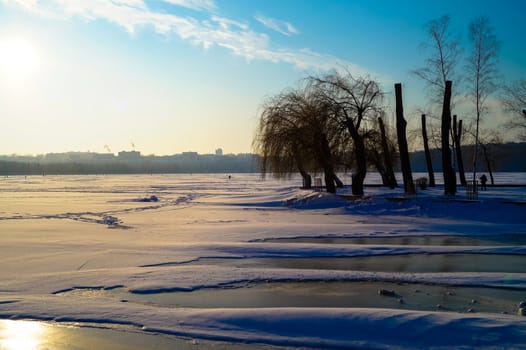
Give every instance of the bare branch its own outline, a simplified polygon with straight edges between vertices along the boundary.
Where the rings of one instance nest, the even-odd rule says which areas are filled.
[[[517,132],[520,139],[526,140],[526,79],[522,79],[510,85],[504,87],[504,96],[501,101],[505,111],[510,113],[510,120],[504,125],[508,129]]]
[[[448,80],[459,82],[460,78],[456,73],[456,69],[462,54],[459,37],[450,30],[450,19],[449,15],[444,15],[438,19],[428,22],[425,27],[428,37],[429,42],[425,42],[420,46],[429,51],[429,55],[423,67],[410,72],[424,81],[427,89],[434,103],[441,103],[445,86],[445,82]]]

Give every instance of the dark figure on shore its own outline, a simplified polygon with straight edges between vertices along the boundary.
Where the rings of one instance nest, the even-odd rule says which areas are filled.
[[[487,188],[486,184],[488,179],[487,178],[485,174],[484,174],[480,177],[481,185],[481,190],[487,190]]]

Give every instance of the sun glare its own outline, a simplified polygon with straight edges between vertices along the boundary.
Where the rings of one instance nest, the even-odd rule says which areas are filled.
[[[13,350],[30,350],[39,349],[44,337],[46,330],[44,326],[39,322],[23,321],[0,320],[0,349]]]
[[[31,42],[21,39],[0,39],[0,73],[8,77],[16,79],[28,77],[37,70],[40,62],[37,50]]]

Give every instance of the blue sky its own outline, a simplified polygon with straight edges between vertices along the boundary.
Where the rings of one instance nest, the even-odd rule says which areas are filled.
[[[218,146],[228,153],[250,152],[260,106],[265,98],[295,84],[300,79],[310,74],[322,74],[334,67],[346,67],[355,74],[368,74],[382,82],[388,93],[393,82],[403,82],[407,119],[418,119],[417,107],[427,104],[421,83],[408,73],[423,64],[425,54],[418,46],[425,39],[424,24],[445,14],[451,15],[453,28],[466,43],[467,25],[472,17],[488,15],[502,46],[499,65],[502,78],[510,81],[526,78],[526,51],[523,45],[525,1],[423,1],[249,0],[0,0],[0,58],[0,95],[0,154],[40,154],[49,152],[78,151],[105,152],[105,144],[114,152],[135,148],[146,154],[172,154],[190,150],[211,154]]]

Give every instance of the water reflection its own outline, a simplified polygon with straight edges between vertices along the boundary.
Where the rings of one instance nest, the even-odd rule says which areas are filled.
[[[326,244],[348,244],[371,245],[424,245],[428,246],[432,245],[439,246],[484,246],[507,245],[526,245],[526,235],[520,234],[501,234],[503,235],[483,236],[476,237],[470,236],[398,236],[374,237],[303,237],[281,238],[274,238],[264,239],[263,242],[278,243],[303,243]]]
[[[153,333],[145,333],[132,327],[111,325],[118,328],[107,328],[99,324],[76,324],[49,323],[36,321],[10,320],[0,320],[0,350],[85,350],[100,349],[123,350],[162,350],[185,349],[216,350],[279,350],[285,348],[261,344],[254,344],[234,343],[187,338],[183,338]]]
[[[206,288],[189,291],[164,292],[147,294],[131,293],[124,289],[118,290],[93,290],[89,293],[85,290],[76,290],[64,293],[63,297],[89,298],[98,296],[107,298],[124,299],[131,303],[136,303],[159,307],[210,308],[263,308],[272,307],[276,308],[291,307],[309,308],[314,307],[337,308],[383,308],[426,311],[435,311],[440,304],[440,311],[466,312],[470,309],[475,312],[500,313],[516,314],[518,302],[524,299],[525,291],[521,290],[484,287],[469,287],[423,284],[384,282],[323,281],[275,282],[268,281],[243,284],[234,284],[220,288]],[[381,289],[394,291],[394,296],[384,296],[379,293]]]
[[[25,321],[0,320],[0,349],[4,350],[37,350],[42,348],[46,335],[50,328],[39,322]]]
[[[239,268],[256,268],[267,267],[285,269],[307,269],[330,270],[365,271],[398,272],[490,272],[513,273],[523,273],[526,265],[526,255],[472,254],[407,254],[402,255],[367,256],[359,257],[314,257],[274,258],[270,257],[258,258],[229,259],[219,258],[203,258],[188,264],[201,265],[214,265],[231,266]]]

